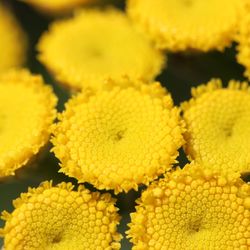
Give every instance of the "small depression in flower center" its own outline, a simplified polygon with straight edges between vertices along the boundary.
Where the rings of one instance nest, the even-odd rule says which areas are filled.
[[[190,233],[195,233],[200,231],[201,229],[201,219],[197,219],[196,221],[190,223],[189,225],[189,229]]]
[[[122,140],[124,137],[125,131],[123,130],[121,130],[116,133],[114,135],[112,139],[113,139],[113,141],[117,142]]]
[[[97,48],[92,47],[87,50],[87,51],[89,55],[89,57],[95,58],[99,59],[98,58],[102,57],[103,54],[101,50]]]
[[[56,244],[61,242],[62,240],[62,236],[60,235],[58,235],[54,237],[52,241],[52,244]]]
[[[181,0],[181,1],[183,4],[184,5],[187,7],[188,7],[192,6],[193,2],[193,0]]]

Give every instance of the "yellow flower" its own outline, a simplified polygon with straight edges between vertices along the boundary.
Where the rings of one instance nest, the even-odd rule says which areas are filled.
[[[90,10],[81,10],[74,18],[64,21],[60,21],[53,23],[48,32],[43,35],[38,45],[39,55],[39,60],[44,63],[55,76],[58,81],[74,89],[80,89],[87,86],[95,89],[100,87],[104,79],[110,77],[116,79],[120,79],[122,75],[127,75],[131,78],[140,78],[144,80],[149,81],[155,77],[160,72],[164,62],[164,57],[159,51],[155,50],[147,39],[135,30],[125,15],[117,10],[112,9],[108,9],[104,11],[94,9]]]
[[[63,14],[68,12],[79,6],[86,4],[97,2],[97,0],[18,0],[24,2],[31,5],[35,8],[45,13],[46,14]]]
[[[128,236],[134,244],[133,250],[156,250],[160,249],[177,250],[224,249],[222,250],[239,249],[249,249],[250,245],[250,185],[246,184],[238,177],[224,176],[212,171],[202,170],[201,166],[190,164],[182,170],[180,169],[167,174],[166,177],[158,182],[151,184],[147,190],[143,192],[142,196],[137,202],[136,212],[131,214],[131,221]]]
[[[202,163],[202,165],[210,168],[219,169],[222,171],[229,171],[250,172],[250,156],[249,152],[250,148],[250,88],[246,82],[241,83],[234,81],[230,81],[227,88],[222,88],[221,80],[213,79],[206,85],[202,85],[192,89],[192,94],[193,98],[188,102],[183,103],[182,107],[184,112],[184,118],[187,128],[185,135],[186,142],[185,149],[190,158]]]
[[[105,88],[95,93],[86,91],[72,98],[66,105],[66,110],[59,117],[59,122],[54,128],[52,141],[54,145],[53,150],[56,156],[61,162],[61,171],[72,177],[77,178],[79,182],[89,182],[99,189],[114,189],[115,193],[123,191],[127,192],[131,189],[137,189],[139,183],[147,184],[161,174],[170,169],[178,154],[178,149],[183,143],[183,139],[182,135],[183,129],[179,114],[179,110],[173,106],[171,97],[158,82],[147,85],[140,82],[132,82],[124,78],[124,80],[116,83],[121,86],[111,86],[115,83],[110,81]]]
[[[250,80],[250,43],[249,39],[250,35],[250,9],[250,1],[247,2],[249,2],[248,5],[245,9],[245,11],[243,16],[240,22],[239,28],[239,32],[237,33],[236,40],[239,44],[237,47],[238,52],[237,57],[237,61],[241,64],[246,67],[245,74],[245,76],[249,78]]]
[[[50,132],[49,129],[55,117],[55,107],[57,100],[50,87],[49,86],[45,86],[41,77],[32,75],[27,70],[12,70],[5,73],[0,76],[0,177],[14,174],[15,170],[26,164],[31,157],[38,152],[41,147],[48,141]]]
[[[202,0],[159,0],[155,1],[147,0],[128,0],[127,9],[129,16],[145,30],[152,38],[159,48],[174,51],[195,50],[206,51],[215,49],[222,50],[231,44],[234,35],[236,31],[237,23],[243,7],[243,1],[239,0],[212,0],[208,1]]]
[[[9,68],[19,66],[23,64],[25,60],[26,54],[26,49],[27,45],[26,37],[14,16],[12,14],[1,2],[0,5],[0,38],[1,36],[0,43],[0,71],[3,71]]]
[[[15,210],[10,214],[5,211],[2,214],[2,219],[6,220],[5,226],[1,230],[1,234],[4,238],[4,249],[7,250],[53,250],[67,250],[71,249],[84,250],[120,249],[120,242],[121,237],[116,228],[119,222],[119,216],[117,212],[118,209],[114,206],[115,201],[109,194],[91,193],[81,185],[77,191],[73,191],[74,186],[69,183],[62,183],[53,188],[52,182],[45,182],[37,188],[29,188],[28,193],[22,193],[20,198],[16,199],[13,203]]]

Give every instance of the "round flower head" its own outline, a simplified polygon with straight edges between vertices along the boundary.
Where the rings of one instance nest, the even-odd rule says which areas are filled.
[[[114,206],[115,200],[113,200],[109,194],[100,195],[98,192],[92,193],[80,185],[77,191],[73,191],[74,186],[69,183],[62,183],[54,187],[51,182],[44,182],[40,187],[29,189],[27,193],[21,194],[21,198],[16,199],[13,203],[15,210],[10,214],[5,211],[2,214],[2,219],[6,220],[5,226],[0,232],[4,239],[4,250],[21,250],[25,249],[30,250],[53,250],[67,250],[72,249],[85,250],[120,249],[120,242],[121,237],[116,229],[119,222],[119,216],[117,212],[118,209]]]
[[[153,48],[148,40],[134,29],[126,16],[117,10],[109,9],[103,11],[95,9],[93,10],[82,10],[73,18],[65,21],[61,21],[53,23],[48,32],[43,35],[38,45],[39,54],[39,58],[54,74],[58,81],[74,89],[80,89],[87,86],[95,89],[99,87],[103,80],[109,77],[116,79],[120,79],[122,75],[127,75],[131,78],[140,78],[146,81],[153,79],[160,71],[162,67],[164,58],[162,54]]]
[[[50,132],[49,129],[55,117],[55,106],[57,100],[50,87],[45,86],[41,77],[32,75],[27,70],[12,70],[0,75],[0,177],[14,174],[15,170],[27,163],[30,158],[39,151],[40,147],[44,145],[48,141]]]
[[[238,171],[242,173],[250,171],[250,157],[249,153],[250,147],[250,89],[246,82],[241,83],[234,81],[230,81],[227,88],[222,88],[221,80],[213,79],[206,85],[202,85],[192,89],[192,94],[193,98],[189,101],[182,104],[183,112],[183,116],[186,123],[187,130],[185,134],[185,138],[187,142],[185,149],[190,158],[201,163],[205,166],[223,171]]]
[[[237,33],[236,40],[239,44],[237,47],[238,52],[237,57],[238,62],[246,67],[245,75],[250,79],[250,38],[249,40],[250,34],[250,11],[250,1],[249,4],[245,9],[245,11],[242,19],[241,20],[239,27],[239,32]]]
[[[53,150],[56,156],[61,162],[61,171],[72,177],[77,178],[79,182],[89,182],[99,189],[114,189],[115,193],[123,191],[128,191],[133,188],[136,189],[139,183],[147,184],[161,174],[170,169],[172,163],[174,163],[178,153],[178,149],[183,143],[182,131],[183,132],[182,124],[179,117],[179,110],[173,106],[171,97],[159,83],[155,83],[148,85],[138,82],[132,84],[129,80],[125,79],[117,84],[121,86],[112,86],[112,81],[107,83],[107,87],[95,93],[88,91],[80,94],[70,100],[66,105],[66,111],[59,116],[59,123],[54,127],[52,142],[54,146]]]
[[[247,250],[250,246],[250,186],[246,184],[239,178],[231,176],[224,176],[212,171],[202,170],[201,166],[192,164],[185,167],[183,170],[179,169],[166,175],[164,179],[150,185],[148,189],[144,191],[141,198],[137,201],[136,212],[131,214],[131,222],[129,226],[128,236],[134,244],[132,250],[150,250],[165,249],[172,250],[181,249],[185,250],[208,249],[243,249]]]
[[[24,2],[31,5],[38,10],[45,13],[46,14],[63,14],[68,12],[81,5],[92,3],[96,2],[98,0],[18,0]]]
[[[127,9],[129,16],[145,30],[151,37],[159,48],[174,51],[194,50],[207,51],[215,49],[220,50],[231,44],[231,42],[236,31],[237,22],[243,6],[242,0],[212,0],[208,1],[200,0],[159,0],[155,1],[147,0],[128,0]]]
[[[20,27],[17,21],[9,10],[0,3],[0,38],[1,36],[0,43],[0,71],[3,71],[9,68],[19,66],[23,64],[25,60],[26,55],[26,37]]]

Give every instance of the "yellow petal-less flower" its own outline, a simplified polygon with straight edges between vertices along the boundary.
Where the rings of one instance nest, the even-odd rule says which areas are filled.
[[[202,166],[191,164],[186,166],[183,170],[179,169],[167,174],[164,179],[150,185],[147,190],[143,192],[142,197],[137,201],[136,212],[131,214],[131,221],[128,236],[134,244],[132,250],[172,250],[221,249],[225,250],[244,249],[246,250],[250,248],[250,185],[245,183],[237,176],[224,176],[209,170],[204,171]]]
[[[80,89],[87,86],[95,89],[99,87],[103,79],[110,77],[114,79],[118,79],[127,74],[131,78],[139,78],[148,81],[152,80],[160,72],[164,62],[164,58],[162,54],[154,48],[146,38],[135,30],[127,18],[122,12],[112,9],[107,9],[103,11],[95,9],[91,10],[83,10],[76,14],[74,18],[64,21],[60,21],[53,23],[48,32],[43,35],[38,45],[38,49],[40,53],[38,57],[55,76],[58,81],[73,89]]]
[[[61,162],[61,171],[72,177],[77,178],[79,182],[89,182],[99,189],[114,189],[115,193],[123,191],[127,192],[131,189],[137,189],[139,184],[147,184],[161,174],[170,169],[178,154],[178,149],[184,142],[182,135],[183,130],[182,123],[179,116],[179,110],[173,106],[171,97],[159,83],[153,83],[148,85],[141,82],[132,82],[125,79],[117,84],[121,86],[113,86],[115,82],[106,83],[108,87],[94,93],[90,91],[81,93],[69,101],[66,105],[66,111],[61,114],[53,132],[54,136],[52,139],[54,146],[53,150],[56,156]]]
[[[240,22],[239,29],[239,30],[236,37],[236,41],[239,43],[237,47],[238,52],[237,57],[237,61],[244,66],[245,66],[246,69],[244,73],[247,78],[250,79],[250,43],[249,39],[250,33],[250,7],[250,1],[248,1],[248,5],[246,5],[245,11]]]
[[[4,239],[4,249],[7,250],[67,250],[72,249],[85,250],[120,249],[120,242],[121,237],[117,230],[117,226],[120,219],[117,211],[118,209],[114,206],[115,200],[111,198],[110,194],[101,194],[97,192],[92,193],[82,186],[79,187],[77,191],[73,191],[74,186],[69,183],[61,183],[54,187],[51,182],[45,182],[37,188],[30,188],[27,193],[22,193],[20,198],[16,199],[13,203],[15,210],[10,214],[5,211],[2,214],[2,219],[6,220],[5,226],[0,232]]]
[[[82,5],[96,2],[98,0],[18,0],[24,2],[31,5],[38,10],[46,14],[54,14],[58,15],[59,14],[63,14],[73,10],[73,9]]]
[[[43,145],[48,141],[50,132],[49,129],[56,115],[55,104],[56,106],[57,99],[49,86],[45,86],[41,77],[36,75],[31,75],[27,70],[10,70],[0,76],[0,177],[14,174],[14,171],[27,163],[32,156],[36,154]]]
[[[186,124],[187,130],[184,136],[187,142],[185,149],[190,158],[198,162],[201,162],[204,167],[206,166],[210,168],[219,169],[222,171],[238,171],[242,173],[250,171],[250,157],[249,153],[250,147],[250,88],[246,82],[241,83],[236,81],[230,81],[227,88],[222,88],[222,84],[221,80],[213,79],[206,85],[202,85],[192,89],[192,94],[193,98],[187,102],[183,103],[182,107],[184,112],[183,116]]]
[[[154,1],[148,0],[128,0],[127,11],[130,17],[144,30],[149,34],[159,48],[172,51],[197,50],[206,52],[214,49],[221,50],[230,45],[235,34],[239,17],[243,7],[243,1],[239,0],[212,0],[208,1],[200,0],[158,0]]]
[[[24,63],[26,56],[26,50],[27,44],[26,37],[14,16],[12,14],[9,9],[8,9],[0,2],[0,38],[1,36],[0,43],[0,71],[3,71],[12,67],[20,66]]]

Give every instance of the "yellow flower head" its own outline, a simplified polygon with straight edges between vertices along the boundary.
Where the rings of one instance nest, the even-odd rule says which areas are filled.
[[[0,177],[14,174],[15,170],[27,163],[30,158],[39,151],[40,147],[44,145],[48,141],[50,132],[49,129],[55,117],[55,107],[57,100],[50,87],[45,86],[41,77],[32,75],[27,70],[12,70],[0,75]]]
[[[103,80],[109,77],[116,79],[120,79],[122,75],[127,75],[131,78],[139,78],[148,81],[154,78],[160,71],[162,67],[164,59],[163,55],[158,51],[153,48],[149,41],[135,30],[125,15],[117,10],[109,9],[103,11],[95,9],[90,10],[81,10],[74,18],[64,21],[58,21],[52,24],[48,32],[43,35],[38,45],[39,54],[39,58],[54,74],[57,80],[71,88],[76,89],[80,89],[87,86],[95,89],[99,87]]]
[[[18,0],[24,2],[31,5],[35,8],[46,14],[63,14],[68,12],[81,5],[92,3],[96,2],[98,0]]]
[[[157,0],[153,1],[149,0],[128,0],[127,9],[128,14],[136,22],[152,37],[158,47],[162,49],[167,49],[172,51],[195,50],[206,51],[214,49],[223,50],[226,46],[230,45],[236,30],[237,22],[243,6],[242,0],[186,0]]]
[[[23,64],[25,60],[26,54],[26,49],[27,45],[26,37],[14,16],[12,14],[1,2],[0,5],[0,38],[1,36],[0,43],[0,71],[3,71],[9,68],[19,66]]]
[[[202,165],[210,168],[219,169],[223,171],[229,171],[250,172],[250,156],[249,152],[250,148],[250,88],[246,82],[241,83],[234,81],[230,81],[227,88],[222,88],[221,80],[213,79],[207,85],[203,85],[192,89],[192,94],[193,98],[188,102],[184,103],[182,106],[184,112],[183,116],[186,123],[187,129],[185,136],[187,143],[185,149],[190,158],[202,163]]]
[[[28,193],[22,193],[20,198],[16,199],[13,203],[15,210],[10,214],[5,211],[2,214],[2,219],[6,220],[5,226],[0,232],[4,239],[4,249],[7,250],[67,250],[71,249],[84,250],[120,249],[120,242],[121,237],[117,230],[117,226],[119,222],[119,216],[117,212],[118,209],[114,206],[115,200],[113,200],[109,194],[91,193],[81,185],[77,191],[73,191],[74,186],[69,183],[62,183],[54,187],[51,182],[45,182],[37,188],[29,188]]]
[[[244,249],[246,250],[250,248],[250,185],[245,184],[240,178],[227,176],[223,176],[215,172],[202,170],[201,166],[192,164],[185,167],[183,170],[179,169],[166,175],[166,177],[158,182],[151,184],[147,190],[143,192],[142,196],[138,201],[136,212],[131,214],[131,221],[128,236],[134,244],[133,250],[156,250],[160,249],[177,250],[218,249]]]
[[[238,52],[237,59],[239,63],[246,67],[245,75],[250,79],[250,38],[249,40],[250,34],[250,1],[248,0],[248,4],[246,8],[245,9],[244,15],[242,17],[239,27],[239,32],[237,33],[236,40],[239,44],[237,47]]]
[[[62,171],[68,175],[77,178],[79,182],[89,182],[99,189],[113,189],[117,193],[122,191],[126,192],[133,188],[136,189],[139,183],[147,184],[161,174],[170,169],[172,163],[174,163],[178,153],[178,149],[183,143],[183,139],[182,134],[183,130],[179,115],[179,110],[173,106],[171,97],[159,83],[155,83],[147,85],[141,82],[133,83],[126,79],[117,83],[121,86],[111,86],[112,82],[104,89],[95,93],[85,92],[78,95],[70,100],[66,105],[66,110],[59,116],[59,122],[55,127],[53,132],[54,136],[52,140],[54,146],[53,150],[56,156],[61,162]]]

